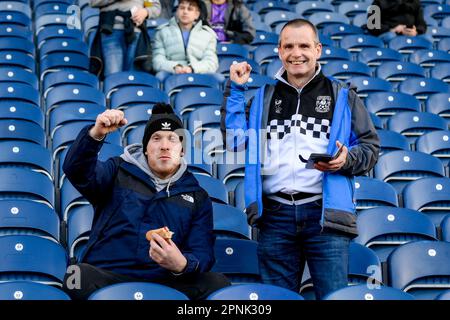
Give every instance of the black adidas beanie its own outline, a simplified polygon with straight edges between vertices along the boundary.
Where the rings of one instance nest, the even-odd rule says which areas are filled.
[[[158,103],[153,106],[152,113],[146,125],[144,133],[142,142],[144,151],[145,152],[148,143],[153,133],[160,131],[175,131],[179,129],[180,140],[183,141],[183,137],[182,133],[183,125],[181,120],[174,112],[170,104],[163,103]]]

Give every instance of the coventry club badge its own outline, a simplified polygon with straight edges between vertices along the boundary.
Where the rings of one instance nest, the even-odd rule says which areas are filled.
[[[282,105],[282,100],[280,99],[275,99],[275,113],[280,114],[281,114],[282,110],[281,103]]]
[[[316,102],[316,106],[315,111],[319,113],[326,113],[330,111],[331,99],[331,97],[329,96],[318,96]]]

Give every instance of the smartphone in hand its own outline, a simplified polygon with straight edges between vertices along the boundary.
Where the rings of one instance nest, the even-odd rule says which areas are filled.
[[[337,158],[338,158],[341,153],[343,149],[344,145],[342,144],[340,148],[332,155],[328,154],[317,153],[313,153],[311,154],[305,167],[308,169],[314,169],[314,164],[318,162],[328,162]]]

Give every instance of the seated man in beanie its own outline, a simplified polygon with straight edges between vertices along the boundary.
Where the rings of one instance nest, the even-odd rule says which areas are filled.
[[[214,263],[214,245],[212,204],[208,196],[191,173],[187,171],[187,165],[183,157],[183,137],[182,122],[174,113],[170,105],[156,104],[145,128],[142,144],[128,145],[121,156],[111,158],[105,162],[98,161],[97,157],[106,135],[116,130],[127,123],[121,110],[108,110],[98,116],[95,125],[88,126],[81,131],[66,156],[63,169],[71,183],[95,207],[94,219],[89,240],[78,264],[70,269],[79,272],[80,279],[78,285],[71,283],[72,273],[68,271],[63,287],[73,299],[86,299],[95,290],[115,283],[143,281],[159,283],[181,291],[191,299],[203,299],[216,290],[230,284],[223,275],[209,272]],[[166,227],[174,233],[172,239],[166,240],[156,234],[150,242],[146,239],[146,231]]]

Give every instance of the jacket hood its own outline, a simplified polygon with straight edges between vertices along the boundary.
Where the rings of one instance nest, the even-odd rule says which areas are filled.
[[[144,155],[143,148],[142,144],[137,143],[128,146],[124,149],[124,153],[120,156],[123,160],[136,166],[148,175],[154,184],[156,189],[158,192],[165,188],[166,188],[168,194],[170,193],[169,189],[171,185],[181,178],[187,169],[187,164],[183,156],[181,159],[181,164],[179,168],[175,174],[170,177],[166,179],[162,179],[156,176],[151,170],[148,164],[146,156]]]

